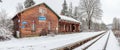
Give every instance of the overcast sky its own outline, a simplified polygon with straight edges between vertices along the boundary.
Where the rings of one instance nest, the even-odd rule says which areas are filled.
[[[112,23],[112,19],[115,17],[118,17],[119,19],[120,15],[119,12],[120,14],[120,5],[119,7],[120,3],[120,0],[101,0],[101,7],[103,11],[103,15],[102,19],[105,24],[111,24]],[[0,9],[5,9],[9,15],[10,16],[14,16],[14,15],[16,12],[16,7],[17,3],[22,3],[26,0],[1,0],[4,2],[0,3]],[[47,3],[51,8],[52,6],[52,10],[53,8],[55,12],[60,13],[61,9],[62,9],[62,5],[64,0],[34,0],[37,4],[43,2]],[[79,2],[79,0],[67,0],[68,6],[70,2],[72,2],[74,7],[77,6],[78,6]]]

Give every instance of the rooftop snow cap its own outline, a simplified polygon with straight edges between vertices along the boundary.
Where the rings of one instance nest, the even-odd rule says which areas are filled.
[[[14,19],[16,15],[23,12],[28,10],[29,9],[33,8],[42,4],[43,4],[53,12],[58,18],[59,19],[60,18],[54,10],[50,7],[49,8],[49,4],[48,6],[47,4],[43,2],[43,3],[36,4],[30,7],[26,8],[21,11],[16,13],[15,16],[14,15],[12,19]]]
[[[58,15],[58,13],[53,10],[51,6],[50,8],[49,5],[43,2],[44,3],[40,3],[32,6],[28,8],[23,9],[23,10],[17,13],[16,14],[13,18],[18,14],[22,12],[35,7],[36,6],[43,4],[48,7],[51,11],[53,11],[58,18],[59,19],[66,20],[67,21],[71,21],[75,22],[80,23],[80,22],[70,17],[62,15]]]
[[[60,19],[64,20],[71,21],[79,23],[80,22],[70,17],[62,15],[59,15]]]

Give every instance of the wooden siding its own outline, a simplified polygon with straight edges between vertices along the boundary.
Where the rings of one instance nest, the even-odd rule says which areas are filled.
[[[50,32],[55,32],[56,34],[57,30],[56,30],[58,27],[58,19],[56,15],[49,9],[43,4],[40,5],[35,7],[27,10],[28,11],[24,11],[20,14],[22,15],[19,15],[20,18],[19,19],[15,18],[14,24],[15,23],[18,23],[15,21],[20,19],[20,23],[19,28],[20,27],[24,24],[21,23],[24,22],[24,21],[28,23],[26,25],[25,23],[25,28],[20,28],[21,37],[32,36],[46,35],[47,34]],[[47,13],[48,14],[43,15],[46,17],[46,20],[44,21],[38,20],[38,17],[41,16],[42,16],[42,15],[39,11],[39,9],[40,7],[45,8]],[[30,31],[33,29],[31,29],[32,25],[32,21],[34,21],[35,25],[36,30],[35,28],[36,31],[34,32]],[[50,24],[50,29],[48,33],[48,30]],[[17,28],[19,27],[17,27],[16,27],[17,25],[15,24],[16,29]]]
[[[37,36],[45,35],[51,33],[56,33],[54,34],[60,33],[75,32],[79,32],[80,30],[79,26],[80,28],[80,23],[69,21],[63,20],[58,17],[58,15],[56,15],[56,13],[49,8],[46,4],[42,4],[38,5],[23,11],[19,13],[13,18],[14,24],[14,32],[16,37],[16,31],[19,31],[20,33],[20,37],[24,37]],[[44,15],[39,12],[39,9],[41,8],[45,9],[47,13],[45,14]],[[44,21],[38,19],[39,16],[43,16],[47,19],[46,20],[42,20]],[[34,22],[35,31],[32,30],[33,24]],[[26,22],[26,24],[23,24],[23,22]],[[20,20],[20,22],[17,21]],[[23,28],[21,27],[24,26]]]

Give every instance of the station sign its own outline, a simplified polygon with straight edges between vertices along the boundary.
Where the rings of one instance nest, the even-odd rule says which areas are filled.
[[[47,19],[46,18],[45,16],[39,16],[38,19],[39,20],[43,21]]]
[[[27,24],[27,22],[25,21],[23,21],[22,24]]]

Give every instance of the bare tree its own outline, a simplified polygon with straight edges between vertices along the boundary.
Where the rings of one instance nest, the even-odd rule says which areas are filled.
[[[3,9],[1,9],[0,14],[0,24],[1,22],[0,27],[1,27],[5,25],[5,20],[7,16],[7,14],[5,10]]]
[[[8,19],[7,20],[8,15],[5,10],[2,9],[0,12],[0,27],[4,27],[6,29],[11,30],[13,26],[13,24],[12,20]]]
[[[114,18],[113,21],[113,25],[112,26],[113,30],[120,30],[120,19],[116,18]]]
[[[21,3],[18,3],[16,8],[17,12],[18,12],[22,11],[24,7],[23,6]]]
[[[116,28],[116,21],[117,23],[116,18],[114,18],[113,21],[112,29],[115,30]]]
[[[0,42],[2,40],[6,40],[11,39],[12,35],[12,32],[13,24],[12,20],[6,18],[9,17],[6,15],[8,15],[5,10],[1,9],[0,14]]]
[[[80,16],[82,17],[86,17],[87,19],[87,21],[88,29],[92,29],[90,28],[91,26],[92,18],[95,17],[95,18],[100,17],[101,17],[102,13],[102,10],[100,8],[100,0],[80,0],[79,11]]]

